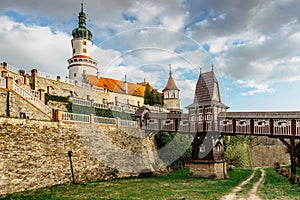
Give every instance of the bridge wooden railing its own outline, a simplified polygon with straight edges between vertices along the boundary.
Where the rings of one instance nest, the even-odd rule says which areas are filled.
[[[250,112],[234,112],[230,113],[220,113],[218,120],[218,130],[223,134],[229,135],[232,134],[262,135],[273,137],[279,136],[292,137],[300,138],[300,112],[258,112],[254,113]]]
[[[192,133],[219,132],[224,135],[257,135],[273,137],[298,138],[300,139],[300,112],[229,112],[227,113],[220,113],[216,120],[202,121],[193,121],[189,120],[188,115],[172,114],[156,114],[154,113],[150,114],[148,118],[142,120],[141,128],[151,132],[162,132],[164,131],[169,132]]]

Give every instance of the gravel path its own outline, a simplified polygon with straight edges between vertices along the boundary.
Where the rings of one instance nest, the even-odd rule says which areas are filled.
[[[245,197],[241,197],[237,196],[237,193],[242,190],[242,187],[248,183],[254,177],[255,173],[258,169],[259,168],[255,168],[255,169],[249,178],[242,182],[236,187],[233,189],[231,193],[227,195],[222,197],[221,200],[236,200],[234,199],[241,200],[245,200],[245,199]],[[249,200],[261,200],[256,194],[259,186],[261,185],[264,179],[265,175],[265,172],[262,167],[261,170],[261,178],[254,184],[252,188],[246,196],[247,197],[246,199]]]

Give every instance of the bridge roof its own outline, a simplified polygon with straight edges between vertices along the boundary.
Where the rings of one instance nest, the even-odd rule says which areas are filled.
[[[274,111],[272,112],[223,112],[218,115],[218,117],[223,118],[237,118],[241,119],[246,118],[258,119],[271,118],[299,118],[300,120],[300,111]]]

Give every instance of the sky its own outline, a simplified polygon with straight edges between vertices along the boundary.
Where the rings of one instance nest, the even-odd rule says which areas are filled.
[[[84,10],[87,15],[87,28],[92,31],[94,45],[92,55],[99,62],[98,67],[102,76],[123,80],[126,73],[128,82],[141,82],[145,79],[160,91],[164,88],[168,78],[169,64],[171,64],[173,77],[180,91],[182,108],[192,103],[196,84],[200,71],[204,72],[209,71],[213,68],[218,79],[223,103],[230,107],[229,111],[281,111],[300,110],[300,23],[300,1],[293,0],[163,0],[148,1],[129,0],[58,0],[49,1],[45,0],[0,0],[0,61],[4,61],[13,66],[28,71],[34,68],[47,73],[64,76],[68,75],[67,64],[67,59],[72,56],[71,48],[72,30],[78,26],[78,14],[80,10],[80,4],[84,2]]]

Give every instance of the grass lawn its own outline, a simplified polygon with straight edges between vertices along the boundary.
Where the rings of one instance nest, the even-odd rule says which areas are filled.
[[[266,173],[265,180],[263,184],[260,188],[258,193],[261,198],[266,199],[300,199],[300,187],[296,184],[293,185],[289,183],[287,178],[282,176],[275,171],[274,168],[269,168],[265,169]],[[298,170],[297,173],[299,175]]]
[[[222,196],[228,193],[237,185],[251,175],[252,171],[251,169],[237,169],[229,172],[230,178],[222,180],[195,178],[188,177],[188,168],[183,170],[174,171],[166,174],[151,178],[138,178],[118,179],[110,181],[102,181],[93,183],[81,184],[65,184],[31,191],[27,191],[19,193],[11,194],[4,196],[0,199],[50,199],[54,200],[55,199],[218,199]]]

